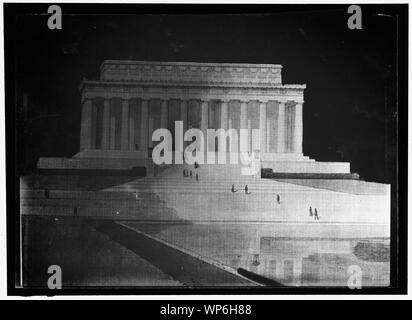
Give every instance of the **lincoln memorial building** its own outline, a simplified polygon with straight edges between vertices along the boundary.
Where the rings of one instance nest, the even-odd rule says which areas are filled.
[[[175,121],[183,121],[183,130],[198,128],[206,134],[206,129],[249,129],[260,129],[260,145],[258,150],[252,150],[251,138],[247,150],[260,153],[261,168],[272,168],[274,172],[295,173],[350,173],[349,163],[327,162],[318,162],[303,154],[303,113],[312,111],[305,110],[304,95],[305,84],[282,84],[282,66],[274,64],[205,63],[183,62],[117,61],[107,60],[101,64],[99,80],[83,80],[80,86],[82,110],[81,115],[80,152],[71,158],[40,158],[39,167],[113,169],[128,169],[141,165],[148,167],[152,165],[151,152],[156,142],[152,142],[152,133],[159,128],[168,128],[174,137]],[[219,151],[217,144],[214,151]]]

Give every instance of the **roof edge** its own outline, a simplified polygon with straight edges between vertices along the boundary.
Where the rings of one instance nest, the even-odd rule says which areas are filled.
[[[262,64],[240,63],[229,63],[195,62],[184,62],[162,61],[156,61],[122,60],[104,60],[101,65],[101,69],[106,64],[112,64],[117,63],[115,64],[138,65],[173,65],[196,66],[209,66],[232,67],[269,67],[282,68],[282,65],[278,64]]]

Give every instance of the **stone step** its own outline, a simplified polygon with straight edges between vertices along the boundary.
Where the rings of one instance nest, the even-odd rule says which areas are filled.
[[[188,192],[186,193],[209,192],[213,193],[220,192],[218,193],[224,192],[231,193],[231,185],[220,186],[210,185],[196,185],[189,187],[174,185],[167,185],[151,186],[149,189],[143,186],[135,185],[128,185],[124,186],[120,186],[113,188],[107,189],[103,192],[128,192],[130,193],[150,191],[154,192],[158,192],[162,191],[168,193],[177,193]],[[260,193],[290,192],[298,193],[307,192],[321,192],[318,190],[313,188],[311,189],[287,188],[281,187],[275,187],[267,188],[260,186],[255,186],[248,184],[247,185],[250,192],[254,191]],[[242,192],[246,185],[235,184],[235,189],[239,191],[236,192]],[[326,195],[335,191],[323,190]]]
[[[127,189],[119,189],[115,191],[99,192],[92,194],[70,193],[59,192],[50,194],[48,198],[41,196],[37,196],[33,195],[29,192],[22,195],[21,199],[43,199],[47,200],[54,199],[78,199],[91,200],[114,201],[132,201],[136,200],[136,194],[138,198],[145,197],[146,199],[160,201],[156,196],[161,196],[169,194],[173,194],[177,196],[187,194],[210,194],[216,196],[216,194],[224,195],[226,197],[234,195],[244,196],[244,189],[238,189],[238,191],[233,193],[230,188],[220,189],[215,189],[211,188],[191,189],[181,189],[172,191],[169,189],[135,190],[131,191]],[[307,191],[301,190],[289,190],[283,189],[267,190],[249,189],[252,195],[257,196],[272,197],[279,193],[280,195],[284,194],[297,195],[307,193]],[[328,191],[320,192],[313,188],[312,193],[321,193],[324,195],[332,193]]]

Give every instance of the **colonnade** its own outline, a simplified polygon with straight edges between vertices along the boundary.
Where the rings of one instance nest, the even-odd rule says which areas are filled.
[[[283,153],[302,153],[303,124],[302,113],[302,103],[291,101],[270,101],[264,102],[253,100],[249,101],[241,100],[210,100],[144,99],[138,98],[126,99],[118,98],[106,99],[97,97],[85,99],[82,106],[81,135],[81,150],[96,150],[147,151],[154,146],[150,136],[158,128],[167,128],[173,132],[174,128],[174,121],[179,120],[183,121],[185,131],[189,128],[200,128],[204,133],[208,129],[261,129],[260,151],[268,153],[274,152]]]

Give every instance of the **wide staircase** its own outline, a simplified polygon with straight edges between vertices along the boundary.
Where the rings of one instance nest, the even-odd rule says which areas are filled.
[[[267,179],[262,179],[259,175],[255,176],[241,175],[241,165],[216,165],[200,165],[197,169],[192,165],[175,165],[166,169],[154,177],[148,177],[103,190],[107,192],[113,192],[134,193],[137,197],[144,196],[149,192],[156,195],[161,202],[174,211],[179,218],[190,221],[247,221],[266,222],[270,221],[291,222],[318,222],[389,223],[389,195],[358,195],[321,189]],[[320,219],[316,221],[309,214],[309,207],[317,209]],[[183,175],[184,170],[189,174],[189,178]],[[236,192],[231,192],[233,184]],[[248,186],[248,195],[244,190]]]
[[[44,190],[29,189],[21,188],[21,212],[26,214],[71,215],[98,217],[111,219],[169,221],[177,222],[181,221],[200,222],[214,221],[245,222],[342,223],[389,224],[390,210],[390,195],[359,195],[328,190],[268,179],[263,179],[258,176],[241,175],[241,165],[215,165],[201,165],[196,169],[193,165],[177,165],[161,167],[156,171],[156,175],[149,176],[98,191],[49,190],[47,197]],[[309,213],[309,207],[318,212],[319,220],[315,220]],[[183,169],[190,175],[184,178]],[[244,190],[248,186],[248,195]],[[236,192],[232,192],[233,184]]]

